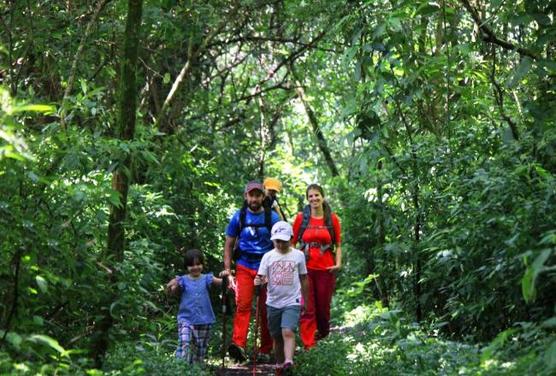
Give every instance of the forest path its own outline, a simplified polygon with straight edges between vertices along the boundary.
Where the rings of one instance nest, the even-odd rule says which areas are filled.
[[[251,364],[247,364],[245,365],[235,365],[229,366],[225,368],[220,368],[216,373],[216,375],[221,376],[260,375],[275,375],[276,369],[274,364],[258,364],[254,366]]]
[[[276,375],[276,368],[274,364],[263,363],[259,363],[255,365],[251,362],[244,364],[226,364],[225,368],[220,367],[215,374],[219,376],[262,375]],[[329,328],[331,332],[342,333],[349,331],[353,327],[349,326],[337,326]]]

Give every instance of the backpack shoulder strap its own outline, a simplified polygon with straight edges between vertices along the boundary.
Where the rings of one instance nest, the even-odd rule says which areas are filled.
[[[286,221],[287,221],[287,218],[279,202],[277,196],[274,201],[276,203],[276,207],[278,208],[275,209],[281,217],[281,220]]]
[[[309,205],[306,205],[303,209],[303,217],[299,232],[298,239],[299,242],[302,242],[302,238],[304,233],[308,226],[310,218],[311,210]]]
[[[331,237],[331,245],[333,248],[336,244],[336,238],[333,224],[332,219],[332,214],[331,210],[326,210],[327,215],[325,215],[325,224],[328,230]]]
[[[332,249],[335,247],[336,243],[336,235],[334,229],[332,217],[334,215],[330,206],[325,200],[323,204],[324,208],[325,226],[327,228],[331,238],[331,243],[330,245]]]
[[[265,221],[265,225],[268,229],[269,233],[271,232],[272,226],[272,208],[268,206],[265,206],[264,209]]]
[[[247,202],[245,200],[241,209],[240,208],[239,221],[239,231],[241,234],[241,232],[246,225],[247,206]]]

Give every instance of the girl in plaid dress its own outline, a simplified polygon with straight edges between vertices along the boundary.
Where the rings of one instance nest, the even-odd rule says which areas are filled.
[[[177,317],[178,325],[178,345],[176,356],[184,359],[189,363],[202,363],[207,352],[211,328],[215,321],[215,317],[210,300],[209,289],[212,284],[221,285],[222,278],[213,277],[212,273],[203,274],[204,257],[200,250],[190,249],[185,253],[184,264],[188,274],[174,278],[166,286],[167,293],[174,295],[180,295],[180,304]],[[196,353],[192,350],[196,347]]]

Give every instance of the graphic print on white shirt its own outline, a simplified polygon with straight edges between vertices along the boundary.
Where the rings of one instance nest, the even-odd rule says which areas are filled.
[[[292,286],[294,283],[294,277],[297,277],[295,265],[295,261],[291,260],[279,260],[273,262],[270,266],[270,284],[278,286]]]

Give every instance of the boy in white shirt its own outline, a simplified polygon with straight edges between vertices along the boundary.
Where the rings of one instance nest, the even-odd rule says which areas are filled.
[[[263,284],[263,280],[268,281],[267,292],[267,314],[269,330],[273,338],[276,361],[285,374],[291,373],[293,365],[293,356],[295,348],[295,332],[298,326],[301,308],[301,296],[303,296],[303,302],[307,302],[308,287],[307,280],[307,272],[304,253],[291,247],[292,227],[286,221],[280,221],[273,226],[271,232],[271,239],[274,244],[274,249],[263,256],[255,281],[255,285]]]

